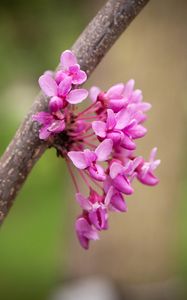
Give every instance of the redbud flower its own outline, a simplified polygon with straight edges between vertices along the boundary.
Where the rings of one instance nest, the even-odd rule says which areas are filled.
[[[147,118],[146,111],[150,109],[151,105],[143,101],[142,91],[138,90],[134,90],[134,80],[129,80],[126,84],[122,83],[117,84],[108,89],[106,92],[97,87],[92,87],[89,92],[85,89],[79,87],[79,85],[85,82],[87,78],[86,73],[81,69],[73,52],[68,49],[62,53],[60,60],[60,69],[54,73],[50,71],[45,72],[39,79],[39,84],[43,92],[49,99],[48,112],[40,112],[33,116],[33,120],[38,122],[40,126],[39,133],[39,139],[46,140],[50,139],[50,145],[56,148],[58,156],[64,157],[76,191],[76,200],[82,210],[75,223],[75,228],[78,239],[83,248],[88,249],[90,241],[98,240],[100,231],[108,229],[108,220],[110,211],[121,212],[127,212],[127,201],[126,197],[134,193],[133,182],[136,178],[142,183],[151,186],[156,185],[159,181],[154,172],[161,160],[155,160],[156,152],[157,148],[152,149],[149,161],[144,160],[144,158],[135,154],[136,144],[136,139],[142,138],[147,131],[143,124]],[[78,110],[77,105],[87,98],[89,94],[92,102],[88,107],[83,110]],[[82,193],[77,179],[78,177],[82,180],[87,188],[85,194]]]

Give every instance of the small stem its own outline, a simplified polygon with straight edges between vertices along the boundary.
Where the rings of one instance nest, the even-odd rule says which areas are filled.
[[[88,187],[91,188],[91,186],[87,179],[84,175],[83,171],[79,170],[78,170],[82,178]]]
[[[88,107],[77,115],[77,117],[81,117],[79,116],[83,115],[87,112],[92,108],[93,108],[96,103],[95,102],[93,103]]]
[[[96,180],[92,177],[91,177],[87,171],[85,171],[85,173],[87,176],[92,182],[94,184],[101,189],[102,192],[103,190],[103,189]]]
[[[65,156],[65,160],[70,174],[74,185],[77,193],[79,193],[79,189],[74,175],[71,168],[70,164],[67,158]]]

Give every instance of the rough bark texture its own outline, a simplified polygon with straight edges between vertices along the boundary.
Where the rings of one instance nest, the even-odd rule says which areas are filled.
[[[1,158],[0,163],[0,224],[2,223],[11,206],[13,201],[35,163],[41,156],[48,147],[48,143],[38,139],[38,125],[32,121],[32,115],[39,111],[43,111],[47,110],[47,99],[44,95],[40,93],[34,102],[31,108],[10,144]],[[89,76],[116,40],[146,4],[150,0],[109,0],[90,23],[83,32],[75,43],[72,48],[77,57],[82,69],[86,71],[87,75]]]

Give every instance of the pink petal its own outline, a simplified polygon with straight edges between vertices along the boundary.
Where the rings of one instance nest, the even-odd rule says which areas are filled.
[[[94,240],[98,240],[99,238],[97,231],[93,229],[86,219],[82,217],[83,218],[79,218],[76,222],[76,229],[79,233],[83,235],[89,239]]]
[[[88,95],[88,91],[85,89],[75,89],[73,90],[68,94],[66,99],[69,103],[74,104],[80,103],[85,99],[86,99]]]
[[[125,86],[124,95],[125,97],[129,98],[132,94],[135,83],[136,82],[132,79],[128,81]]]
[[[97,160],[100,161],[104,161],[108,160],[109,157],[112,151],[113,145],[113,144],[112,140],[108,139],[105,139],[102,143],[101,142],[97,148],[96,148],[95,152],[97,156]]]
[[[152,160],[153,162],[156,156],[157,151],[157,147],[154,147],[151,151],[149,160],[152,162]]]
[[[87,162],[86,162],[84,153],[80,151],[70,151],[69,153],[68,151],[68,156],[72,161],[75,166],[80,169],[84,169],[87,168],[88,164],[87,166]]]
[[[120,194],[122,193],[116,192],[118,193],[115,193],[111,199],[110,205],[111,205],[113,210],[119,212],[127,212],[128,208],[127,209],[127,205],[123,198],[124,197]]]
[[[116,188],[117,189],[121,192],[126,194],[129,195],[133,193],[133,190],[131,186],[130,187],[130,182],[125,177],[121,175],[117,175],[113,180],[113,183]]]
[[[94,86],[90,89],[89,94],[89,96],[92,101],[92,102],[96,102],[97,100],[97,98],[99,94],[101,91],[98,87]]]
[[[49,104],[49,108],[51,112],[56,112],[61,109],[62,109],[63,105],[63,103],[62,99],[56,96],[54,96],[50,99]]]
[[[32,116],[32,118],[33,120],[39,122],[37,123],[43,124],[45,125],[50,124],[53,119],[52,115],[46,112],[40,112]]]
[[[123,139],[124,135],[122,132],[111,132],[107,133],[107,138],[112,140],[113,142],[113,146],[116,147],[116,146],[118,147]]]
[[[87,162],[87,166],[89,166],[93,163],[91,162],[95,162],[97,158],[97,156],[94,151],[88,150],[90,149],[85,149],[84,152],[85,161]]]
[[[99,181],[103,181],[107,178],[106,177],[104,170],[100,165],[96,164],[92,167],[89,167],[88,170],[92,178],[93,178]]]
[[[110,182],[109,184],[108,182],[108,186],[109,188],[106,195],[104,202],[105,205],[108,206],[110,202],[114,192],[114,187],[109,185],[112,183]]]
[[[58,84],[62,81],[67,77],[69,76],[64,72],[65,71],[60,70],[56,72],[55,76],[55,80],[57,83]]]
[[[129,135],[134,139],[140,138],[144,136],[145,136],[146,132],[147,134],[147,129],[141,125],[138,125],[134,126],[135,127],[129,129],[128,132]]]
[[[127,109],[123,109],[117,113],[116,116],[117,125],[116,123],[116,129],[120,129],[120,130],[125,128],[130,122],[132,119],[132,113]]]
[[[128,150],[134,150],[136,149],[136,145],[132,139],[126,135],[124,135],[124,137],[121,143],[121,146]]]
[[[110,177],[113,179],[120,173],[122,172],[124,168],[120,163],[114,162],[113,162],[110,167]]]
[[[115,115],[113,111],[114,110],[108,109],[107,110],[107,128],[108,130],[112,130],[115,126],[116,124],[116,120]]]
[[[128,101],[123,98],[121,99],[113,99],[108,102],[108,107],[112,109],[114,112],[118,112],[122,109],[126,107],[128,103]]]
[[[66,97],[66,96],[69,92],[71,89],[71,84],[72,82],[71,77],[67,77],[62,81],[61,81],[58,87],[58,92],[59,96]]]
[[[96,121],[92,122],[92,128],[96,135],[103,138],[106,136],[106,124],[102,121]]]
[[[147,172],[146,174],[142,176],[141,172],[140,175],[139,173],[137,177],[140,182],[146,185],[153,186],[157,185],[159,183],[159,179],[154,175],[153,174],[152,172]]]
[[[40,87],[42,90],[48,97],[55,96],[57,95],[57,85],[55,81],[51,76],[52,75],[46,74],[45,74],[41,76],[40,75],[39,82]]]
[[[92,207],[89,201],[87,201],[89,200],[80,194],[82,193],[76,193],[76,199],[79,204],[81,207],[83,209],[87,211],[89,211],[93,208]]]
[[[50,126],[48,127],[48,131],[55,133],[59,133],[63,131],[65,128],[65,121],[63,120],[54,120]]]
[[[48,131],[48,127],[46,126],[45,126],[41,128],[39,132],[39,138],[43,140],[45,140],[52,134]]]
[[[99,238],[98,234],[96,230],[97,229],[92,228],[91,226],[85,218],[81,217],[76,220],[75,227],[77,235],[78,238],[81,245],[84,249],[88,249],[89,245],[89,240],[98,240]]]
[[[111,98],[115,98],[114,99],[121,97],[122,94],[124,90],[124,86],[125,88],[124,84],[120,83],[121,84],[117,84],[113,86],[108,90],[106,94],[107,98],[113,99]]]
[[[150,103],[146,102],[140,102],[142,103],[138,103],[137,106],[137,110],[140,110],[144,112],[150,110],[152,106]]]
[[[64,51],[61,55],[61,58],[60,59],[62,67],[64,67],[66,69],[70,68],[69,67],[74,65],[77,64],[77,61],[76,57],[72,51],[68,50]]]
[[[81,70],[80,69],[77,73],[72,76],[72,83],[75,84],[80,84],[78,85],[82,84],[87,80],[87,76],[85,72]]]
[[[142,99],[143,99],[142,92],[142,91],[138,89],[134,91],[133,92],[130,99],[130,103],[141,103]]]
[[[106,209],[104,209],[100,207],[97,210],[89,212],[89,218],[90,222],[94,225],[97,230],[106,230],[108,228],[107,219],[107,214]]]

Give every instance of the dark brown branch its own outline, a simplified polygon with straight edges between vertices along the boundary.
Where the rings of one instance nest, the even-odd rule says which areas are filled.
[[[30,111],[21,125],[12,141],[1,158],[0,163],[0,223],[2,223],[12,204],[12,203],[35,163],[41,156],[48,147],[47,141],[46,143],[38,139],[38,125],[32,121],[32,115],[39,111],[47,110],[47,100],[41,92],[33,104]],[[85,70],[89,76],[116,40],[146,4],[150,0],[109,0],[90,23],[75,43],[72,48],[76,55],[81,68]]]

